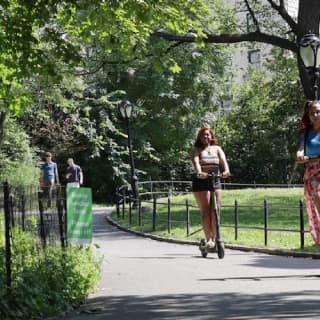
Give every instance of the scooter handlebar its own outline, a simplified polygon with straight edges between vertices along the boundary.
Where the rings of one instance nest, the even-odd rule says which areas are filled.
[[[208,178],[212,179],[219,178],[226,179],[230,177],[232,175],[224,176],[219,173],[220,174],[213,172],[208,172],[207,175],[207,177],[202,178],[204,179]],[[192,175],[197,178],[199,178],[199,175],[195,173]]]
[[[209,174],[208,172],[208,178],[219,178],[226,179],[232,175],[224,176],[219,173],[220,174],[218,174],[214,172],[210,172]]]
[[[212,172],[208,173],[208,178],[221,178],[224,177],[220,174],[214,173],[215,172]]]

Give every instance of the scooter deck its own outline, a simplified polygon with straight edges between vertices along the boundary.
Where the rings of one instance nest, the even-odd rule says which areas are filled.
[[[206,242],[203,238],[200,242],[199,246],[199,250],[202,252],[213,253],[217,252],[217,248],[216,243],[214,247],[208,247],[206,244]]]

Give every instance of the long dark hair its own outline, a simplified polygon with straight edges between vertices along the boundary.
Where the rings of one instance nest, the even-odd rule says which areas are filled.
[[[300,129],[305,129],[311,127],[310,117],[309,116],[309,112],[312,106],[316,105],[320,105],[320,101],[318,100],[309,100],[305,102],[303,109],[303,114],[300,123]]]
[[[198,131],[196,140],[195,141],[194,146],[200,149],[203,149],[204,147],[203,143],[201,142],[201,138],[203,134],[205,131],[209,131],[212,137],[209,144],[212,145],[217,145],[217,140],[215,136],[214,132],[211,128],[207,127],[203,127]]]

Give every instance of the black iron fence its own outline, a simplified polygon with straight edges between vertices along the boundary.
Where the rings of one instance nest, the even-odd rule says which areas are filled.
[[[139,183],[139,199],[133,199],[129,185],[124,185],[117,189],[116,205],[117,215],[123,219],[128,215],[128,224],[131,225],[134,218],[136,218],[140,227],[146,220],[151,221],[151,231],[155,232],[159,223],[166,224],[166,230],[170,235],[172,224],[178,224],[183,225],[186,231],[186,236],[188,237],[203,229],[199,229],[191,232],[192,222],[192,217],[191,212],[199,210],[197,205],[191,203],[187,197],[184,203],[174,202],[174,196],[179,195],[191,195],[191,181],[148,181]],[[293,204],[287,205],[275,205],[269,202],[266,198],[260,204],[244,205],[239,204],[238,200],[234,199],[233,205],[223,205],[221,209],[221,226],[234,229],[234,239],[238,240],[239,230],[262,230],[264,234],[264,245],[268,246],[269,240],[269,236],[271,232],[282,232],[295,233],[299,234],[301,248],[305,247],[305,235],[308,231],[305,228],[305,205],[302,199]],[[296,213],[296,222],[297,228],[271,228],[269,222],[270,212],[283,211],[287,210],[294,210]],[[302,189],[303,185],[263,184],[247,184],[227,183],[223,182],[221,187],[226,190],[265,188],[298,188]],[[245,212],[262,215],[263,219],[263,224],[258,226],[249,225],[241,225],[239,222],[240,211]],[[225,210],[233,215],[232,223],[224,223],[224,214]],[[159,216],[157,211],[160,206],[166,206],[167,214],[164,221],[164,216]],[[179,212],[185,212],[177,217],[173,212],[175,207],[179,207]],[[138,203],[137,210],[133,210],[132,205],[133,202]],[[147,204],[148,211],[142,204]]]
[[[27,233],[35,239],[38,246],[44,249],[49,245],[57,245],[66,246],[66,204],[65,187],[57,186],[49,190],[40,190],[36,187],[26,187],[28,186],[12,187],[7,183],[3,183],[0,187],[0,249],[2,245],[5,250],[5,262],[6,278],[5,283],[7,288],[11,288],[12,278],[12,252],[15,241],[15,228]]]

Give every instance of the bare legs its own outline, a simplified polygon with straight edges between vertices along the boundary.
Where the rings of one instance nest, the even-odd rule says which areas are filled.
[[[216,221],[215,217],[211,204],[211,192],[209,191],[201,191],[199,192],[194,192],[194,195],[201,212],[201,216],[202,224],[205,236],[207,241],[215,241],[216,235]],[[221,204],[221,190],[215,190],[219,207]]]

